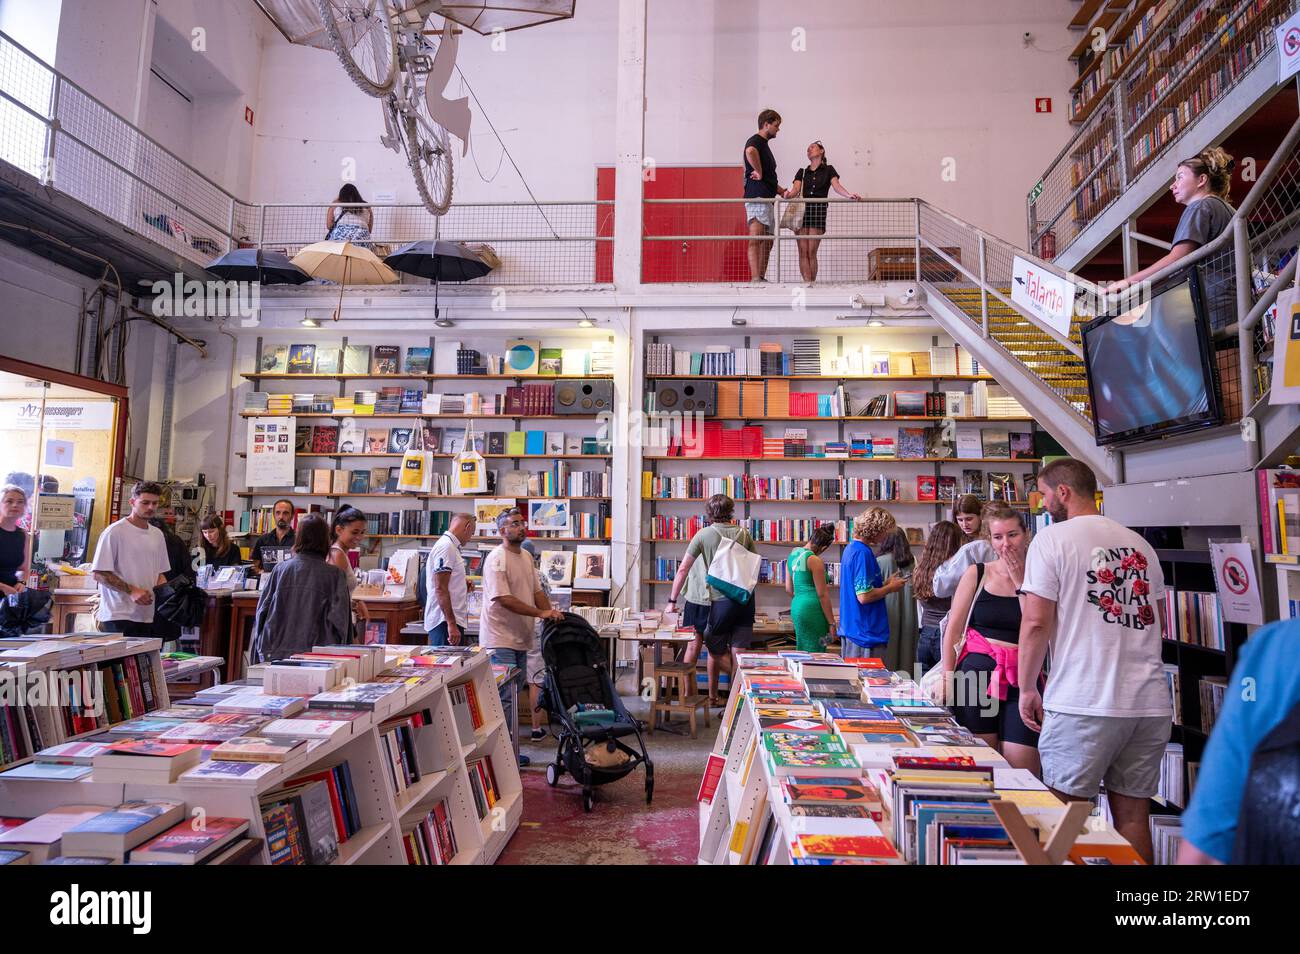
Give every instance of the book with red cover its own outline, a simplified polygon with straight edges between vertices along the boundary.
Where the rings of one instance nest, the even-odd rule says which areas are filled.
[[[970,756],[956,756],[940,757],[899,755],[893,758],[895,769],[904,770],[917,770],[938,769],[943,770],[987,772],[988,768],[977,765],[976,761]]]
[[[1145,865],[1146,863],[1130,844],[1082,844],[1076,843],[1068,854],[1068,860],[1074,865]]]
[[[338,426],[317,426],[313,428],[312,439],[312,453],[317,454],[332,454],[337,453],[338,445]]]
[[[146,842],[131,852],[131,861],[157,861],[174,864],[197,864],[242,832],[247,830],[249,824],[246,819],[214,817],[205,817],[201,830],[194,830],[195,819],[187,819],[165,832]]]
[[[181,743],[170,744],[153,739],[133,739],[109,744],[104,754],[111,754],[168,758],[175,757],[193,749],[200,748],[196,745]]]
[[[722,755],[710,754],[697,796],[697,801],[710,804],[714,798],[724,770],[726,760]]]
[[[901,862],[901,857],[888,839],[881,835],[846,836],[830,835],[800,834],[794,840],[795,856],[811,859],[832,858],[847,858]]]
[[[860,669],[883,669],[885,668],[883,659],[872,657],[852,657],[843,659],[845,662],[850,663],[856,666]]]

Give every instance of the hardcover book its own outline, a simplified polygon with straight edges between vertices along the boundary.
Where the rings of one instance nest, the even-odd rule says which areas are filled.
[[[286,373],[288,369],[289,345],[275,345],[264,348],[261,354],[261,362],[258,370],[263,373]]]
[[[411,347],[406,350],[405,373],[422,375],[428,374],[432,352],[432,348],[424,347]]]
[[[315,366],[315,357],[316,347],[312,344],[295,344],[290,346],[287,364],[287,371],[291,374],[308,374],[313,373]]]
[[[401,350],[399,346],[377,345],[373,349],[371,363],[371,373],[377,375],[394,375],[400,373],[399,363]]]
[[[342,370],[344,374],[353,375],[365,375],[370,373],[370,345],[347,345],[343,351],[343,361]]]
[[[317,348],[315,362],[315,374],[339,374],[341,369],[341,352],[339,348],[322,346]]]
[[[410,427],[394,427],[389,430],[387,453],[404,453],[410,449],[412,430]]]

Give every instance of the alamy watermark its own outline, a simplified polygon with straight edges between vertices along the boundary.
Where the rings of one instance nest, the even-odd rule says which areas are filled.
[[[186,279],[182,273],[176,272],[170,280],[152,282],[151,289],[154,296],[151,305],[152,315],[161,318],[192,317],[215,318],[239,318],[245,326],[256,323],[260,307],[260,281],[225,281]]]
[[[51,669],[18,674],[8,670],[0,672],[0,706],[46,707],[75,705],[81,712],[96,717],[104,713],[103,673],[97,669],[84,669],[64,670]]]

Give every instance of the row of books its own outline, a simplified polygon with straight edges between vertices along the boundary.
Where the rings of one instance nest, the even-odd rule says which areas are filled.
[[[759,584],[784,585],[789,575],[787,560],[763,558],[760,564]],[[674,579],[681,561],[675,558],[659,557],[654,560],[652,568],[654,580],[660,582],[670,582]],[[840,579],[840,563],[827,560],[825,562],[829,585],[838,587]]]
[[[660,475],[644,470],[642,478],[642,498],[648,500],[702,500],[716,494],[725,494],[738,501],[779,500],[802,501],[824,501],[830,503],[895,502],[938,502],[952,500],[963,494],[972,494],[990,500],[1019,503],[1022,499],[1014,473],[989,472],[986,480],[984,470],[966,469],[960,481],[955,477],[924,475],[908,480],[891,479],[883,474],[876,478],[841,476],[822,478],[792,477],[764,477],[752,475],[707,476],[701,475]]]
[[[382,753],[394,792],[399,795],[417,783],[427,774],[439,770],[438,766],[422,761],[417,745],[420,731],[433,723],[433,712],[427,709],[381,724],[379,734]]]
[[[609,374],[610,370],[596,370],[612,366],[612,346],[605,342],[594,342],[591,348],[544,348],[535,340],[516,339],[506,342],[506,354],[481,354],[477,350],[463,348],[456,342],[446,342],[438,354],[455,355],[455,369],[433,366],[433,348],[410,346],[404,350],[398,345],[350,345],[344,346],[313,344],[270,345],[262,350],[257,365],[258,372],[276,374],[412,375],[418,376],[435,373],[514,375],[552,375],[581,376],[589,374]]]
[[[973,375],[981,373],[978,363],[960,346],[937,346],[924,351],[911,352],[883,350],[864,343],[835,356],[824,351],[820,339],[796,339],[788,352],[779,343],[765,342],[756,348],[729,348],[725,346],[709,346],[700,352],[677,348],[667,343],[647,343],[645,355],[646,375],[651,376],[707,376],[854,375],[906,376],[943,375]]]
[[[458,852],[454,828],[451,819],[449,801],[444,798],[439,800],[411,831],[403,837],[403,846],[409,865],[449,865]]]
[[[1181,56],[1168,62],[1151,74],[1159,78],[1140,95],[1130,95],[1129,103],[1130,125],[1149,117],[1158,104],[1161,119],[1149,133],[1139,138],[1132,148],[1133,169],[1139,169],[1167,143],[1227,90],[1273,46],[1273,29],[1290,14],[1287,6],[1274,0],[1254,0],[1238,16],[1219,42],[1222,49],[1219,55],[1207,56],[1179,81],[1183,97],[1175,104],[1161,99],[1178,75],[1199,56],[1219,25],[1206,26],[1197,43],[1189,47],[1174,45],[1168,52],[1183,51]],[[1229,44],[1236,46],[1228,52]]]
[[[245,392],[244,411],[248,414],[274,416],[317,414],[340,416],[379,416],[400,414],[543,417],[556,414],[555,384],[528,384],[508,387],[500,394],[483,394],[472,392],[463,394],[427,393],[418,389],[385,388],[379,391],[361,390],[348,397],[319,393],[278,394],[259,391]]]
[[[647,453],[662,449],[662,456],[689,458],[712,457],[739,457],[773,459],[836,459],[859,460],[993,459],[1024,460],[1037,459],[1033,433],[960,425],[954,431],[937,427],[901,427],[890,433],[851,433],[846,440],[810,441],[808,428],[786,427],[781,436],[767,436],[761,424],[728,429],[715,422],[706,422],[702,428],[694,427],[688,419],[666,428],[666,433],[646,433]]]
[[[1166,615],[1169,623],[1169,632],[1164,635],[1169,639],[1220,651],[1226,649],[1226,631],[1222,613],[1222,606],[1216,593],[1168,589],[1165,594]]]
[[[1185,782],[1186,777],[1183,746],[1179,743],[1168,743],[1161,764],[1157,796],[1170,804],[1181,808],[1187,804],[1187,798],[1190,793]]]
[[[37,751],[62,742],[68,738],[138,716],[154,707],[158,675],[151,652],[60,671],[46,686],[49,698],[41,705],[0,705],[0,767],[26,759]],[[13,670],[15,680],[21,676],[23,668]]]
[[[421,427],[363,428],[358,421],[346,420],[339,425],[298,425],[295,429],[295,453],[305,455],[371,455],[403,453],[418,446],[424,450],[451,456],[468,449],[484,454],[500,456],[546,455],[550,456],[591,454],[608,453],[609,442],[594,437],[556,431],[528,430],[475,432],[470,438],[465,427],[441,427],[426,423]]]
[[[1286,555],[1300,553],[1300,472],[1286,468],[1262,468],[1257,471],[1257,489],[1261,521],[1261,530],[1263,549],[1265,553]]]
[[[32,819],[3,819],[0,834],[0,864],[118,864],[128,860],[135,864],[188,864],[220,863],[233,843],[248,831],[247,819],[204,816],[204,824],[197,828],[186,814],[186,803],[172,799],[149,798],[129,801],[114,806],[62,805]]]
[[[835,541],[845,543],[849,540],[847,520],[807,519],[781,519],[771,520],[749,519],[737,521],[737,525],[749,532],[755,541],[803,543],[818,526],[829,525],[835,528]],[[672,517],[657,515],[649,520],[649,534],[654,540],[669,541],[688,540],[711,523],[702,517]]]
[[[461,745],[468,745],[474,743],[476,732],[484,726],[485,718],[477,696],[477,689],[472,681],[449,687],[449,696]]]
[[[1182,725],[1181,671],[1178,665],[1165,663],[1162,668],[1170,698],[1173,714],[1173,725]]]
[[[466,762],[471,792],[477,816],[480,820],[486,819],[501,799],[501,792],[493,768],[492,759],[489,754]]]
[[[1222,708],[1228,680],[1224,677],[1207,677],[1200,677],[1198,686],[1199,694],[1201,725],[1201,732],[1208,736],[1211,732]]]
[[[355,807],[355,794],[351,789],[351,777],[349,772],[327,773],[335,784],[333,788],[323,779],[304,779],[289,783],[285,788],[262,797],[259,802],[270,865],[329,865],[337,859],[339,844],[358,829],[352,826],[360,821],[344,806]],[[337,793],[348,793],[336,803]],[[335,810],[340,814],[336,822]]]

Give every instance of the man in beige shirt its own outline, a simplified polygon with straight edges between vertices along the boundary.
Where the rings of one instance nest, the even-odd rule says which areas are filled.
[[[529,665],[529,650],[535,646],[535,619],[558,620],[563,618],[563,612],[551,608],[548,598],[540,586],[533,559],[521,546],[527,532],[527,520],[517,508],[500,513],[496,522],[503,541],[486,556],[482,570],[483,594],[479,644],[491,651],[494,664],[515,666],[525,672],[529,688],[529,703],[535,710],[537,689],[535,681],[539,664]],[[506,691],[502,686],[501,697],[503,712],[508,712]],[[520,766],[529,764],[528,756],[519,756]]]

